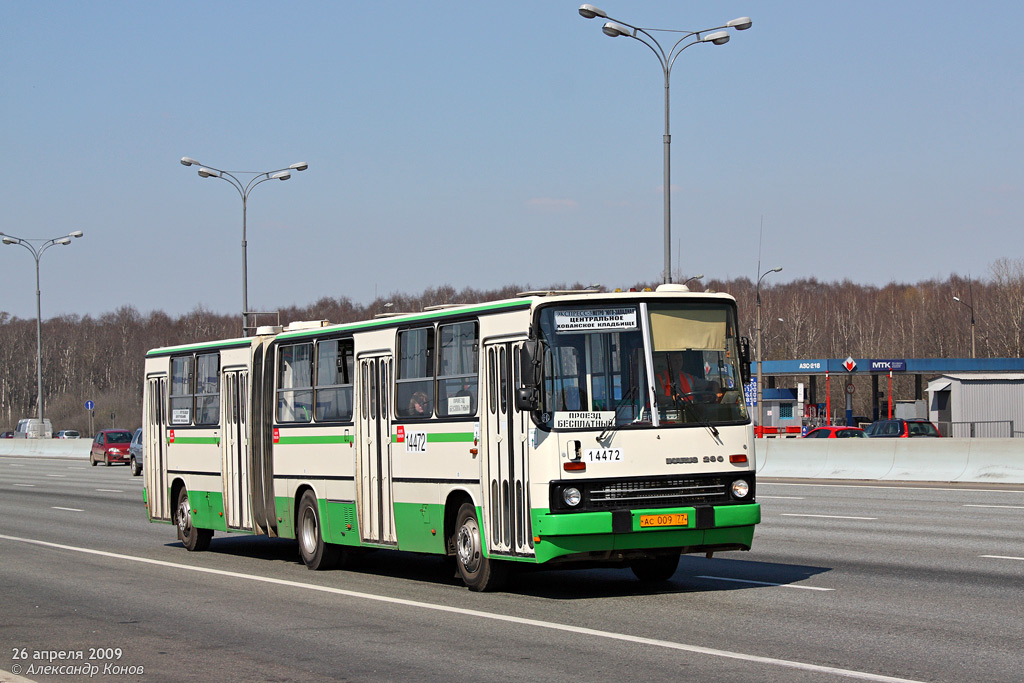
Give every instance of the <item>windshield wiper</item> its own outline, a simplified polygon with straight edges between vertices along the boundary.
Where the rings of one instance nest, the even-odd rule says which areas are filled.
[[[698,411],[691,399],[694,394],[692,392],[683,394],[679,391],[679,387],[673,382],[671,385],[673,401],[678,409],[681,403],[683,410],[688,410],[691,416],[702,426],[709,430],[713,437],[717,438],[719,435],[717,428],[708,421],[702,409]]]
[[[603,442],[607,437],[609,432],[619,429],[621,427],[617,423],[617,417],[619,409],[624,405],[627,400],[631,400],[637,392],[637,385],[632,385],[615,406],[612,424],[606,426],[597,437],[597,442]]]

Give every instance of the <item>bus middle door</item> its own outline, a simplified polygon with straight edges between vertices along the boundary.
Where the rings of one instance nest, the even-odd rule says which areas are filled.
[[[391,384],[392,359],[390,355],[360,357],[359,362],[359,525],[362,541],[379,544],[396,544],[396,539],[393,509],[391,466],[391,433],[389,392]]]
[[[223,485],[225,524],[230,529],[252,529],[249,495],[249,446],[246,421],[247,409],[246,403],[249,374],[246,370],[225,370],[223,374],[221,420],[222,431]]]

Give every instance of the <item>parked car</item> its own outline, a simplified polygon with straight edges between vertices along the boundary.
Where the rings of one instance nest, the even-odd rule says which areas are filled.
[[[6,431],[2,433],[0,433],[0,438],[13,438],[14,436],[14,432],[12,431]]]
[[[39,439],[44,438],[48,439],[52,438],[53,432],[51,422],[47,417],[40,421],[38,418],[26,418],[20,420],[15,430],[13,438],[28,438]]]
[[[100,430],[92,443],[90,457],[91,465],[95,466],[99,462],[103,462],[108,466],[114,463],[129,464],[129,449],[132,438],[132,433],[122,429]]]
[[[889,419],[876,421],[865,429],[865,433],[872,438],[901,438],[924,437],[942,437],[941,433],[930,421],[920,418],[912,418],[908,419]]]
[[[60,430],[55,438],[64,439],[76,439],[80,438],[80,433],[76,430]]]
[[[142,440],[142,428],[138,428],[134,434],[129,448],[130,468],[133,476],[138,476],[142,473],[144,462],[144,452]]]
[[[842,426],[820,426],[809,431],[803,438],[862,438],[866,437],[864,430],[858,427]]]

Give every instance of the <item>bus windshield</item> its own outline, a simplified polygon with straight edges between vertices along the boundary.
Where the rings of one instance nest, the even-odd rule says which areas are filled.
[[[740,380],[739,348],[734,307],[721,302],[675,302],[627,305],[547,307],[540,312],[540,334],[545,347],[542,421],[550,428],[560,429],[647,426],[653,425],[652,396],[659,426],[692,426],[739,423],[749,420]]]

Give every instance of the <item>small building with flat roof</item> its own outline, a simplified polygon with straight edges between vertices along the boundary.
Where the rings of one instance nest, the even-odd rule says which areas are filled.
[[[1024,373],[952,373],[941,375],[929,382],[926,390],[928,394],[929,418],[938,428],[943,436],[966,438],[977,437],[1003,438],[1024,437]]]

